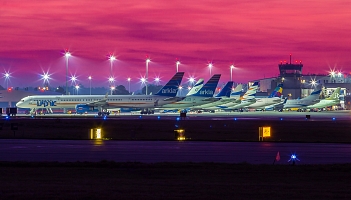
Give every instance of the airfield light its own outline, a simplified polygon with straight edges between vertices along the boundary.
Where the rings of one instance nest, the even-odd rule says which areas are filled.
[[[338,76],[341,77],[342,75],[342,73],[340,72],[338,72]]]
[[[190,77],[189,80],[190,83],[192,87],[193,87],[195,80],[195,78],[194,77]]]
[[[159,85],[160,79],[161,78],[157,77],[153,80],[156,82],[156,85]]]
[[[141,78],[140,80],[144,85],[146,83],[146,79],[145,78]]]
[[[289,158],[288,162],[292,161],[292,165],[295,165],[296,160],[297,161],[301,161],[297,158],[296,154],[291,154],[290,159]]]
[[[102,139],[102,129],[100,128],[93,128],[92,130],[91,128],[90,134],[91,132],[91,137],[89,138],[94,139]]]
[[[188,90],[191,90],[192,87],[188,86]]]
[[[8,87],[8,82],[10,78],[10,73],[9,72],[5,72],[4,76],[5,78],[7,89]]]
[[[70,79],[72,83],[75,83],[77,81],[77,77],[73,76],[72,75]]]
[[[110,78],[108,79],[110,83],[112,83],[116,80],[112,77],[108,77]]]

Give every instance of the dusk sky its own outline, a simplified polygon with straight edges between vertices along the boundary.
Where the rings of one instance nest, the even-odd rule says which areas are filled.
[[[241,82],[268,77],[277,76],[280,61],[288,60],[291,52],[293,61],[302,61],[304,74],[311,73],[327,73],[331,67],[348,74],[351,70],[351,0],[316,0],[310,1],[302,0],[290,1],[268,0],[264,1],[254,0],[246,1],[224,0],[191,1],[187,0],[170,1],[154,0],[107,1],[81,0],[69,1],[59,0],[55,1],[41,0],[24,1],[20,0],[0,0],[0,67],[3,74],[6,70],[11,73],[10,86],[41,86],[43,81],[39,79],[43,71],[51,74],[50,86],[65,85],[65,66],[64,49],[69,49],[73,56],[69,60],[69,74],[78,76],[78,83],[89,87],[88,75],[93,77],[92,86],[108,86],[110,66],[108,56],[111,52],[119,59],[113,63],[113,71],[117,85],[122,84],[127,85],[127,77],[132,77],[131,88],[140,89],[139,78],[145,74],[145,59],[148,55],[152,61],[149,65],[149,83],[156,76],[160,76],[163,84],[176,72],[176,57],[182,62],[178,70],[186,72],[183,81],[190,77],[209,79],[208,61],[213,63],[212,73],[222,73],[221,82],[230,80],[230,65],[233,64],[238,68],[233,71],[233,81]],[[5,78],[1,78],[1,85],[5,86]]]

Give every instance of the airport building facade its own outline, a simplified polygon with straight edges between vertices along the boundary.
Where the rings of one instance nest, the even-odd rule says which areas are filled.
[[[282,62],[278,64],[279,71],[279,75],[280,76],[251,81],[250,84],[256,81],[260,81],[260,92],[267,92],[267,97],[279,83],[283,83],[283,97],[287,97],[289,99],[294,99],[303,98],[311,94],[314,88],[318,84],[323,84],[323,91],[320,98],[325,98],[329,96],[337,87],[341,87],[340,97],[341,103],[341,107],[347,109],[351,109],[351,75],[345,75],[339,72],[332,72],[329,74],[302,74],[303,66],[302,61],[298,62],[292,63],[290,58],[290,63]]]

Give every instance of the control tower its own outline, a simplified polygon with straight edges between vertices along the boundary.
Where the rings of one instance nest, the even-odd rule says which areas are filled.
[[[295,61],[295,63],[292,63],[291,58],[291,53],[290,56],[290,62],[282,61],[280,62],[279,67],[280,74],[278,80],[278,82],[282,82],[283,84],[283,95],[286,97],[296,98],[301,97],[301,86],[302,70],[303,66],[302,61]]]

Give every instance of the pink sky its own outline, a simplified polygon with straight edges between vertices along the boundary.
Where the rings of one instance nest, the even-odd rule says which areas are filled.
[[[131,87],[137,89],[140,85],[136,80],[145,73],[145,58],[147,54],[152,60],[149,66],[149,81],[159,75],[164,84],[176,71],[175,62],[178,57],[183,64],[178,69],[186,72],[185,78],[193,75],[198,78],[209,79],[208,61],[212,61],[214,65],[212,73],[222,73],[221,83],[230,79],[230,65],[234,64],[238,69],[233,70],[233,81],[242,82],[278,75],[278,62],[289,59],[290,52],[294,60],[302,60],[304,66],[303,73],[327,73],[330,67],[347,73],[351,73],[351,2],[347,0],[282,1],[278,0],[260,1],[256,0],[246,1],[222,0],[192,1],[187,0],[171,1],[154,0],[142,1],[137,0],[125,1],[99,1],[87,0],[65,1],[61,0],[53,1],[41,0],[31,1],[15,0],[7,1],[1,0],[0,5],[0,68],[11,73],[10,86],[40,86],[43,82],[38,80],[44,70],[52,74],[51,86],[65,85],[65,60],[62,54],[67,47],[74,56],[69,61],[69,74],[77,74],[80,84],[88,86],[88,76],[93,75],[93,86],[107,86],[110,66],[108,56],[111,51],[118,59],[114,64],[114,75],[118,84],[127,84],[127,76],[132,78]],[[5,85],[4,77],[0,84]]]

